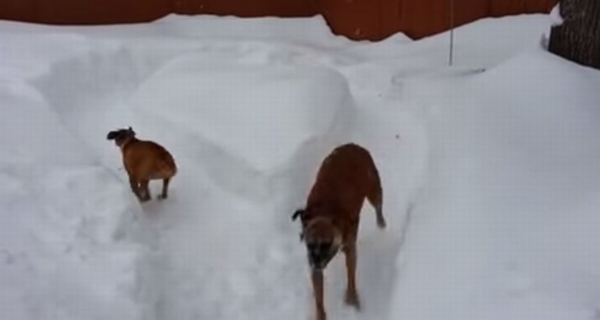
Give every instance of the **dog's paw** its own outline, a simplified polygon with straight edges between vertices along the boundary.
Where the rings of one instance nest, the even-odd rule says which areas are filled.
[[[350,306],[354,307],[356,310],[360,310],[361,309],[361,305],[359,297],[357,292],[355,291],[353,291],[347,290],[345,296],[345,303]]]
[[[327,318],[326,313],[323,311],[317,311],[316,314],[315,319],[318,320],[326,320]]]
[[[387,224],[385,220],[382,219],[377,221],[377,224],[380,229],[385,229],[387,226]]]
[[[168,195],[161,195],[163,194],[157,196],[158,201],[159,200],[164,200],[168,199]]]

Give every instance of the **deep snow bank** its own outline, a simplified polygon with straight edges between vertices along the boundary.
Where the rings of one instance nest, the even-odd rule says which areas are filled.
[[[126,319],[152,319],[157,296],[153,281],[154,254],[151,250],[151,234],[139,219],[140,211],[126,190],[116,177],[97,164],[62,126],[59,119],[37,91],[25,83],[15,81],[0,86],[2,116],[0,120],[0,244],[0,303],[3,307],[3,317],[9,319],[102,319],[114,317]]]
[[[67,26],[45,25],[8,21],[0,21],[0,33],[4,35],[49,34],[63,33],[82,34],[99,38],[119,38],[123,39],[134,38],[147,40],[165,37],[169,37],[172,42],[173,38],[215,41],[256,41],[292,44],[315,47],[344,47],[358,44],[346,38],[332,34],[323,17],[319,16],[303,18],[286,18],[274,17],[244,18],[229,16],[193,16],[170,14],[151,23],[87,26]]]
[[[455,29],[454,60],[453,66],[449,67],[450,33],[446,32],[416,41],[408,41],[401,35],[396,35],[380,42],[362,46],[349,46],[343,53],[350,53],[367,58],[345,65],[340,65],[339,70],[348,78],[353,94],[368,95],[375,99],[382,97],[394,100],[418,105],[440,92],[436,89],[429,90],[423,89],[435,82],[446,81],[450,78],[471,75],[501,63],[521,52],[539,46],[542,35],[549,30],[550,21],[547,15],[535,14],[482,19]]]
[[[520,15],[497,18],[487,18],[478,20],[455,29],[454,38],[454,65],[478,68],[501,62],[515,54],[515,48],[529,48],[539,45],[543,34],[547,33],[552,22],[546,14],[533,14],[531,15]],[[427,50],[430,57],[436,55],[441,67],[448,63],[449,45],[449,31],[414,42],[410,51],[404,51],[401,55],[415,52],[411,50]]]
[[[436,319],[590,319],[598,307],[599,290],[600,250],[595,244],[598,233],[592,228],[600,223],[597,211],[600,175],[597,166],[600,160],[600,146],[597,142],[600,114],[598,110],[600,72],[579,67],[540,50],[536,50],[518,56],[495,68],[442,90],[445,94],[429,100],[435,111],[431,116],[431,167],[427,198],[416,209],[405,249],[397,262],[401,269],[391,318]]]
[[[349,44],[350,40],[332,34],[323,16],[318,16],[307,18],[289,18],[269,17],[251,18],[203,16],[190,17],[174,15],[170,15],[156,21],[155,25],[182,36],[197,38],[220,39],[235,39],[247,41],[252,40],[261,40],[294,43],[308,45],[322,44],[327,46]]]
[[[217,184],[237,195],[261,201],[274,194],[276,190],[287,190],[291,185],[305,185],[290,178],[297,171],[317,166],[318,159],[333,146],[341,142],[346,133],[350,130],[353,104],[346,80],[335,71],[321,68],[263,65],[213,61],[207,64],[203,55],[191,54],[176,58],[163,67],[142,84],[129,101],[137,115],[160,129],[169,142],[188,141],[193,145],[183,151],[203,165]],[[304,180],[306,175],[298,173],[297,178]],[[189,128],[185,132],[177,128]]]
[[[27,41],[23,41],[24,35],[4,32],[4,28],[0,28],[2,40],[0,43],[0,50],[2,59],[0,59],[0,84],[25,78],[37,76],[47,71],[52,64],[62,60],[70,58],[86,52],[90,49],[90,44],[84,36],[72,34],[51,35],[27,34]]]

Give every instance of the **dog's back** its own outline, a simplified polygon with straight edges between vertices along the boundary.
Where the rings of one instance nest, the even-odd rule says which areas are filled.
[[[347,216],[339,218],[352,220],[358,223],[358,215],[366,197],[375,206],[381,206],[382,194],[379,173],[369,152],[364,148],[356,144],[351,143],[337,147],[324,159],[308,198],[307,207],[317,206],[321,203],[328,203],[338,206],[336,213]]]
[[[150,180],[170,178],[174,176],[177,172],[177,167],[171,154],[162,146],[152,141],[140,140],[135,139],[126,145],[123,149],[123,156],[126,169],[137,177],[149,178]]]

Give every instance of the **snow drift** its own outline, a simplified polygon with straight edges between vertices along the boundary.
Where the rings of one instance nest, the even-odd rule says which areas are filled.
[[[398,262],[401,269],[392,318],[441,319],[589,319],[597,309],[599,263],[597,246],[591,245],[596,237],[592,226],[600,222],[594,208],[600,189],[598,171],[594,169],[600,158],[600,147],[593,138],[600,133],[597,124],[600,114],[597,107],[600,96],[595,88],[600,82],[600,73],[564,61],[541,50],[534,50],[520,55],[478,76],[466,79],[445,89],[445,99],[431,103],[439,106],[431,124],[432,163],[427,197],[415,210],[408,242]]]
[[[297,180],[306,175],[298,173],[295,180],[287,178],[300,166],[301,171],[319,165],[315,161],[335,145],[340,144],[351,129],[349,121],[353,111],[353,104],[346,81],[339,73],[321,68],[291,67],[213,62],[207,64],[203,55],[193,54],[179,57],[161,68],[142,84],[129,102],[138,118],[144,119],[147,124],[161,126],[165,136],[170,135],[169,141],[187,141],[194,146],[183,151],[191,154],[206,167],[212,169],[208,172],[217,184],[235,194],[251,196],[251,200],[263,202],[276,195],[278,190],[287,190],[292,185],[306,185],[309,181],[301,183]],[[192,128],[185,132],[176,132],[181,127]],[[285,181],[273,181],[278,177],[284,177]]]
[[[335,259],[328,271],[327,309],[332,319],[591,319],[598,308],[598,250],[594,244],[598,187],[597,107],[598,72],[573,65],[534,48],[552,23],[547,15],[536,15],[484,20],[456,29],[456,67],[447,68],[447,33],[414,42],[399,34],[378,44],[355,43],[330,35],[321,19],[249,19],[170,16],[150,24],[94,27],[59,27],[1,22],[0,79],[0,268],[0,303],[10,319],[201,319],[308,319],[313,309],[305,255],[289,215],[303,202],[320,161],[334,145],[350,140],[364,145],[372,152],[384,184],[384,210],[390,229],[377,232],[370,209],[364,210],[359,239],[358,284],[365,308],[358,314],[342,305],[344,280],[343,259]],[[117,148],[104,139],[108,130],[133,125],[141,138],[157,140],[173,153],[182,172],[173,180],[169,201],[139,204],[128,189]]]
[[[158,296],[153,286],[156,253],[152,249],[152,232],[145,227],[138,208],[128,198],[126,189],[113,175],[97,164],[62,126],[58,117],[35,89],[23,83],[16,82],[0,87],[3,104],[0,120],[0,150],[2,157],[0,164],[0,241],[0,281],[2,285],[1,298],[5,317],[12,319],[47,319],[54,316],[63,319],[99,319],[116,316],[131,319],[146,319],[151,314]]]

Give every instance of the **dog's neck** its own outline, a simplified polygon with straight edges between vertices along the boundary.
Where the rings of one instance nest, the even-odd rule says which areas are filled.
[[[333,220],[331,217],[323,215],[319,215],[317,216],[311,217],[304,221],[304,225],[305,224],[303,229],[305,230],[309,228],[313,225],[319,222],[327,222],[331,224],[333,224]]]
[[[332,213],[334,209],[329,205],[325,203],[321,202],[317,202],[306,207],[305,214],[301,218],[302,223],[305,228],[311,221],[318,219],[326,219],[330,221],[334,221]]]
[[[335,213],[338,209],[337,208],[337,204],[323,201],[316,201],[306,206],[306,213],[304,216],[307,221],[319,217],[328,219],[334,222],[335,218]]]
[[[302,229],[301,238],[302,239],[304,238],[304,234],[306,230],[315,224],[319,222],[326,222],[334,226],[338,225],[334,213],[335,208],[331,205],[326,203],[318,202],[307,206],[305,214],[301,216]]]
[[[138,140],[134,137],[129,137],[125,139],[119,144],[119,148],[123,151],[130,143],[135,141]]]

